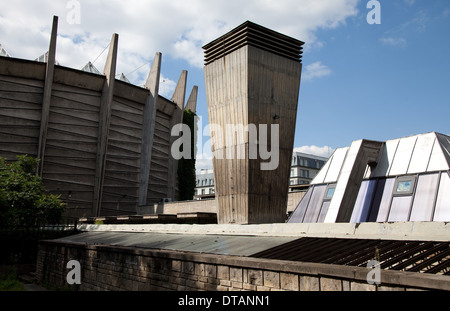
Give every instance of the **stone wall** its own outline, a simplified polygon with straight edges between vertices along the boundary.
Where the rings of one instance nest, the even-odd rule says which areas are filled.
[[[368,269],[355,267],[285,261],[255,258],[179,252],[175,251],[142,249],[99,245],[89,245],[51,241],[41,241],[39,248],[36,274],[40,282],[59,288],[69,288],[75,286],[77,290],[85,291],[94,290],[116,290],[139,291],[158,290],[169,291],[173,290],[182,291],[187,290],[230,291],[234,290],[269,291],[287,290],[292,291],[368,291],[434,289],[450,290],[450,285],[447,278],[435,275],[393,271],[382,271],[381,276],[381,286],[367,284]],[[78,260],[81,265],[81,285],[69,285],[65,278],[71,270],[65,267],[70,260]]]

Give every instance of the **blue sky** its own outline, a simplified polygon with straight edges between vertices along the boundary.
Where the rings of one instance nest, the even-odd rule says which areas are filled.
[[[294,147],[298,150],[327,156],[334,148],[349,146],[353,140],[361,139],[386,140],[433,131],[450,135],[450,0],[380,0],[381,23],[369,25],[366,18],[371,9],[367,8],[368,0],[209,0],[156,0],[146,1],[90,0],[39,0],[33,1],[17,0],[0,2],[0,44],[14,57],[33,59],[45,52],[48,47],[52,15],[59,16],[57,59],[64,67],[80,68],[88,61],[98,60],[94,65],[102,71],[106,53],[100,54],[108,44],[113,33],[119,33],[118,72],[123,72],[135,84],[143,84],[156,51],[163,53],[161,93],[169,99],[182,69],[188,70],[188,86],[186,98],[194,85],[199,85],[198,114],[202,117],[204,126],[208,123],[202,61],[202,46],[247,20],[255,22],[306,42],[305,46]],[[74,3],[79,5],[80,23],[71,23],[68,16],[73,13]],[[198,160],[199,167],[208,167],[209,161]]]
[[[403,1],[381,1],[381,25],[367,25],[365,3],[361,2],[359,6],[360,14],[347,20],[345,25],[335,29],[320,31],[316,34],[324,44],[319,48],[313,48],[304,55],[304,65],[320,61],[329,68],[330,74],[321,78],[303,82],[301,87],[295,145],[328,145],[334,148],[349,145],[351,141],[362,138],[378,140],[385,140],[432,131],[450,134],[450,35],[450,1],[417,1],[411,5]]]

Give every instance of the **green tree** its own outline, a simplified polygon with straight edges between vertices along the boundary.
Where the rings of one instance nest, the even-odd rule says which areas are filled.
[[[183,123],[189,126],[191,133],[191,155],[190,159],[181,158],[178,162],[178,169],[177,173],[178,177],[179,197],[178,199],[181,201],[192,200],[194,195],[196,183],[195,168],[196,143],[195,136],[196,130],[197,132],[196,114],[190,110],[185,110],[183,117]]]
[[[18,156],[16,161],[8,163],[4,158],[0,157],[0,228],[9,229],[20,227],[28,228],[40,224],[52,224],[59,222],[65,209],[65,204],[56,196],[47,192],[44,187],[42,179],[36,174],[36,169],[40,160],[24,155],[26,156]]]

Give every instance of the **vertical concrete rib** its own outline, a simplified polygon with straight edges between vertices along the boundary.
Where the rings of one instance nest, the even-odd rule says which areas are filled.
[[[150,169],[155,129],[156,113],[156,107],[158,96],[162,54],[158,52],[155,56],[152,66],[145,85],[149,92],[144,108],[142,136],[142,147],[140,167],[139,196],[138,205],[142,206],[147,204],[147,199]]]
[[[345,158],[337,183],[335,192],[332,199],[324,221],[325,223],[344,222],[348,222],[350,221],[353,210],[364,175],[368,164],[371,164],[376,162],[383,143],[382,142],[363,140],[359,140],[353,142]]]
[[[42,110],[40,129],[38,152],[38,158],[40,159],[40,163],[38,168],[38,172],[39,176],[42,176],[43,167],[44,163],[46,140],[47,138],[48,122],[50,110],[51,97],[53,84],[56,50],[57,35],[58,21],[58,17],[54,15],[53,20],[52,29],[50,42],[48,54],[48,60],[46,65],[46,69],[44,89],[42,105]]]
[[[94,190],[93,215],[98,216],[100,215],[100,210],[101,206],[103,185],[104,180],[107,146],[111,115],[111,110],[114,91],[114,84],[115,80],[117,59],[118,43],[118,34],[113,34],[110,45],[109,51],[104,70],[104,74],[106,77],[102,92],[100,112],[97,150],[95,179]]]
[[[190,110],[195,113],[196,113],[197,100],[198,92],[198,86],[194,86],[192,90],[188,100],[186,104],[185,111]]]
[[[187,71],[183,70],[181,74],[175,90],[172,97],[171,101],[175,103],[177,106],[172,116],[170,127],[171,131],[176,124],[182,123],[185,99],[187,78]],[[169,160],[168,188],[167,192],[168,198],[175,200],[176,198],[177,180],[178,160],[174,159],[172,155],[170,155]],[[173,143],[177,138],[176,136],[170,136],[170,150]]]

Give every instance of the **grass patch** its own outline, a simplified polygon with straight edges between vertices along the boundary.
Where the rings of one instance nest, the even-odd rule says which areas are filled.
[[[1,280],[0,281],[0,291],[23,291],[24,289],[23,285],[19,280],[12,278],[7,278],[9,279]]]
[[[2,273],[0,276],[0,291],[23,291],[24,289],[23,283],[18,279],[18,275],[16,270],[11,270],[6,273]]]

